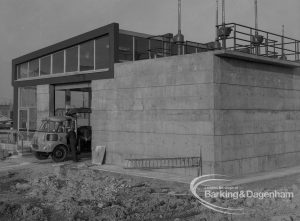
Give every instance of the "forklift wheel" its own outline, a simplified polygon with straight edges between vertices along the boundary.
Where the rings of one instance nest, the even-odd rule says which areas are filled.
[[[52,153],[51,156],[53,161],[58,162],[62,162],[66,159],[67,155],[67,150],[65,146],[61,145],[60,145],[56,147],[55,148]]]
[[[48,159],[49,155],[49,153],[41,152],[39,152],[35,151],[34,154],[35,157],[40,160],[44,160]]]

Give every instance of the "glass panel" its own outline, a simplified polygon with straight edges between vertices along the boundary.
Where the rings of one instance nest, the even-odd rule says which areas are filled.
[[[144,38],[136,37],[135,38],[135,60],[149,59],[149,50],[148,52],[149,46],[149,40]]]
[[[178,45],[174,43],[172,43],[171,46],[171,55],[178,55]]]
[[[90,41],[80,45],[80,71],[91,70],[95,69],[94,68],[94,41]]]
[[[53,74],[59,73],[63,73],[64,71],[64,51],[60,51],[58,52],[53,54],[53,64],[52,71],[53,69]]]
[[[109,59],[110,55],[109,46],[109,38],[108,36],[104,36],[104,37],[99,38],[95,40],[96,47],[95,51],[96,57],[96,68],[94,69],[99,69],[108,68],[109,66]]]
[[[120,62],[127,61],[132,61],[133,59],[133,37],[128,35],[122,34],[120,34],[119,37],[119,60]]]
[[[73,47],[66,49],[66,72],[71,72],[78,71],[78,46],[74,46],[76,47]]]
[[[39,60],[37,59],[35,60],[33,60],[29,62],[29,77],[34,77],[39,76]]]
[[[20,107],[36,107],[37,102],[36,95],[36,87],[27,87],[25,88],[20,88]]]
[[[29,87],[19,88],[20,97],[19,112],[19,126],[21,129],[32,130],[34,130],[33,131],[37,129],[37,103],[36,86],[31,86],[33,87]]]
[[[37,109],[35,108],[30,108],[29,111],[29,130],[36,130],[37,128]]]
[[[185,54],[189,54],[196,53],[196,47],[190,46],[186,46],[185,49]]]
[[[19,128],[23,130],[26,130],[27,128],[27,110],[20,110],[19,113]]]
[[[29,77],[28,76],[28,63],[24,63],[20,65],[18,65],[18,79],[25,78]]]
[[[71,102],[70,104],[72,108],[80,108],[84,107],[85,108],[89,108],[89,92],[83,91],[71,91]],[[89,125],[89,114],[79,113],[81,114],[77,114],[77,122],[78,126],[84,126]]]
[[[150,48],[151,54],[151,58],[163,57],[164,53],[163,46],[163,41],[157,40],[150,40],[150,44],[151,44]]]
[[[41,69],[40,74],[43,75],[48,75],[50,74],[51,66],[51,56],[47,56],[42,58],[41,59]]]
[[[66,108],[65,95],[65,91],[55,90],[55,116],[64,116],[65,114]]]

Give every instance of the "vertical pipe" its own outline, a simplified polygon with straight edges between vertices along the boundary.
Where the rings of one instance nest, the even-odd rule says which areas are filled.
[[[218,41],[218,13],[219,15],[218,10],[218,2],[220,1],[216,0],[216,34],[215,32],[216,36],[216,41]]]
[[[284,57],[284,25],[282,25],[282,50],[281,52],[282,56],[282,60]]]
[[[254,0],[254,4],[255,20],[255,33],[254,40],[257,41],[258,39],[258,30],[257,32],[258,28],[258,9],[257,0]],[[255,51],[256,55],[259,55],[259,45],[256,45],[255,47]]]
[[[256,31],[255,29],[255,35],[259,34],[257,33],[258,25],[258,11],[257,0],[255,0],[254,4],[255,10],[254,8],[255,12],[255,27]]]
[[[269,40],[269,33],[267,33],[266,36],[265,44],[266,48],[265,49],[267,58],[269,55],[269,50],[268,46]]]
[[[297,41],[295,39],[295,62],[297,59]]]
[[[225,22],[225,0],[222,0],[222,23],[224,26]]]
[[[224,51],[226,49],[226,45],[225,30],[225,0],[222,0],[222,21],[223,35],[222,39],[224,40],[222,42],[223,46]]]
[[[182,34],[181,33],[181,0],[178,0],[178,33]]]
[[[236,50],[236,24],[234,24],[234,50]]]
[[[298,40],[297,45],[297,61],[299,61],[299,52],[300,54],[299,47],[300,49],[299,45],[300,47],[299,42]]]

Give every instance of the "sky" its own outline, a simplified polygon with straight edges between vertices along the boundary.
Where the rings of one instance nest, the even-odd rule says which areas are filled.
[[[0,0],[0,102],[4,99],[12,99],[13,93],[11,85],[11,63],[12,59],[83,33],[100,27],[113,22],[119,23],[121,29],[123,29],[156,35],[177,32],[177,0]],[[300,0],[258,0],[258,16],[259,28],[274,33],[281,33],[281,25],[285,24],[285,32],[287,36],[300,40]],[[194,41],[203,43],[213,41],[215,32],[214,34],[216,0],[182,0],[182,30],[186,40]],[[254,27],[254,0],[225,0],[226,4],[226,22],[233,22]]]

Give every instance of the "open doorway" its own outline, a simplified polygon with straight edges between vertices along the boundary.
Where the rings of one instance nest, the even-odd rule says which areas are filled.
[[[55,116],[65,116],[66,112],[71,109],[86,108],[91,108],[91,88],[90,81],[86,83],[72,84],[65,84],[55,85],[55,94],[54,101],[55,109],[54,107],[55,112]],[[91,153],[91,130],[90,117],[90,113],[76,113],[77,127],[77,131],[78,143],[79,149],[81,153]]]

